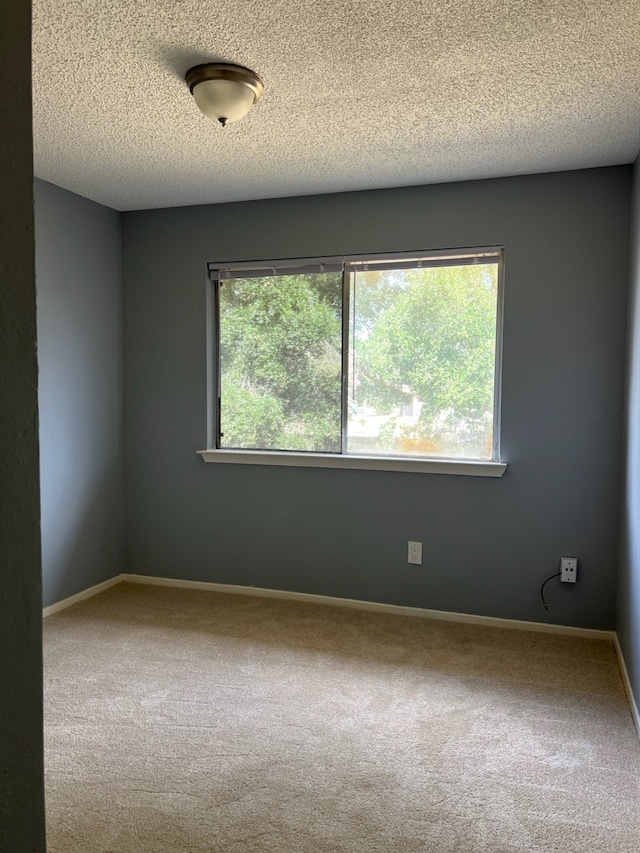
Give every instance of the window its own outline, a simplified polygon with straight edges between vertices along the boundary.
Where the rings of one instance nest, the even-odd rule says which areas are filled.
[[[499,383],[503,250],[492,248],[222,265],[209,264],[214,288],[213,397],[214,442],[218,450],[259,451],[268,453],[327,454],[334,456],[499,461]]]

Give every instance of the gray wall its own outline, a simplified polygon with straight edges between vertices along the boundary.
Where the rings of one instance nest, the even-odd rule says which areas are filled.
[[[122,305],[120,235],[120,214],[45,182],[35,181],[36,270],[37,288],[43,588],[45,607],[122,572],[123,560],[122,341]]]
[[[630,167],[444,185],[125,213],[123,219],[126,494],[126,570],[144,574],[269,587],[448,610],[611,629],[615,616],[630,191]],[[195,452],[205,446],[205,266],[207,261],[390,251],[504,243],[507,249],[503,389],[503,455],[510,465],[502,480],[378,472],[204,464]],[[561,554],[580,557],[580,581],[575,587],[554,582],[547,587],[551,610],[545,614],[538,595],[541,581],[556,570]],[[406,540],[424,541],[424,566],[411,567],[406,564]]]
[[[21,853],[45,851],[42,752],[42,679],[37,397],[36,318],[33,230],[30,52],[31,7],[26,3],[0,4],[0,126],[3,130],[0,148],[0,372],[0,632],[0,850]]]
[[[634,167],[633,196],[633,207],[631,231],[630,301],[629,310],[629,337],[625,421],[625,472],[621,513],[620,557],[618,585],[618,636],[624,655],[637,704],[640,706],[640,159]]]

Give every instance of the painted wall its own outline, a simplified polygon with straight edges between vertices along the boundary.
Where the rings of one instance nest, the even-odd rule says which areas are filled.
[[[0,9],[0,125],[3,129],[0,150],[0,289],[0,575],[0,850],[15,853],[41,853],[45,850],[42,739],[42,676],[37,394],[36,313],[33,226],[31,101],[30,61],[31,15],[30,3],[1,4]]]
[[[629,239],[630,167],[605,169],[444,185],[123,213],[126,495],[126,570],[137,573],[285,589],[471,613],[611,629],[615,620],[624,358]],[[205,380],[205,290],[206,262],[489,245],[507,246],[503,394],[503,455],[510,467],[499,480],[438,475],[205,464],[196,454],[206,443]],[[547,587],[550,611],[543,610],[538,590],[564,553],[580,557],[580,581],[574,588],[554,582]],[[424,566],[411,568],[405,561],[408,539],[424,542]]]
[[[618,620],[617,629],[637,704],[640,708],[640,159],[634,167],[631,243],[629,326],[629,338],[625,419],[624,475],[621,515],[620,560],[618,584]]]
[[[36,267],[37,281],[43,589],[45,607],[122,572],[123,558],[122,335],[122,306],[120,232],[120,214],[45,182],[35,180]]]

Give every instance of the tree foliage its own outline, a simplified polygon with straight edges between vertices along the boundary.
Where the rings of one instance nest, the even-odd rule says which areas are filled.
[[[311,275],[292,275],[229,280],[223,284],[220,293],[220,333],[222,418],[223,446],[307,450],[340,450],[341,306],[341,275],[333,273]]]
[[[456,444],[463,450],[491,440],[495,359],[497,268],[494,263],[409,270],[395,270],[388,274],[362,273],[356,285],[362,292],[357,304],[364,303],[362,321],[355,320],[356,377],[354,383],[358,400],[382,412],[391,412],[408,403],[420,405],[417,423],[402,426],[394,431],[415,448],[437,450],[444,435],[449,445]],[[386,431],[392,430],[392,423],[387,423]],[[382,310],[380,291],[384,293]]]
[[[378,415],[379,439],[385,447],[396,445],[433,450],[438,443],[434,437],[446,435],[448,443],[457,442],[462,452],[490,440],[493,402],[497,273],[496,264],[476,265],[357,273],[351,295],[349,403],[357,418]],[[229,280],[220,291],[223,447],[340,451],[341,351],[341,275],[336,273]],[[417,404],[419,414],[408,423],[399,415],[408,404]]]
[[[401,404],[409,398],[417,398],[422,404],[419,421],[428,430],[433,430],[437,420],[447,413],[459,420],[479,421],[492,412],[495,351],[496,265],[470,265],[395,272],[396,282],[389,282],[387,306],[365,334],[356,335],[356,349],[361,376],[360,393],[364,401],[385,410]],[[376,281],[374,286],[377,291],[385,282]]]

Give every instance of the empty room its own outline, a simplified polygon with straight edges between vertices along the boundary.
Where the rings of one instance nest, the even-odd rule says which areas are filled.
[[[36,0],[2,9],[2,151],[2,466],[0,637],[0,853],[391,853],[637,853],[640,838],[640,16],[636,0],[546,2],[329,0],[323,3]]]

